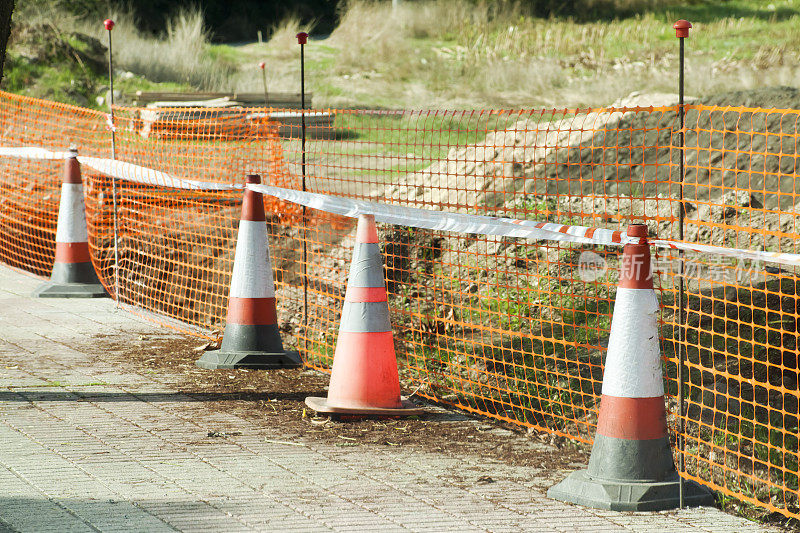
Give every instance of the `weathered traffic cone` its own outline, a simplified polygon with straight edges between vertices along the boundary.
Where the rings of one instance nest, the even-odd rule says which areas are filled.
[[[76,150],[71,148],[69,157],[65,161],[57,225],[55,260],[52,270],[50,280],[37,287],[33,293],[33,297],[46,298],[94,298],[108,296],[98,278],[90,258],[81,172]]]
[[[258,369],[289,368],[301,366],[301,360],[298,352],[284,350],[278,328],[274,281],[270,259],[263,199],[262,194],[245,188],[236,247],[227,314],[227,322],[220,349],[206,352],[196,363],[199,367],[211,369],[252,368]],[[246,183],[259,184],[261,180],[259,175],[247,175]]]
[[[646,224],[629,225],[627,235],[643,238],[643,244],[626,244],[624,249],[606,359],[597,431],[587,470],[573,472],[562,482],[549,489],[547,497],[590,507],[619,511],[654,511],[676,508],[679,504],[679,475],[675,468],[668,440],[658,325],[659,302],[654,292]],[[708,490],[691,481],[684,481],[684,501],[686,505],[714,505],[714,498]]]
[[[423,414],[424,410],[410,402],[401,398],[396,356],[393,342],[382,259],[373,215],[359,215],[355,246],[340,324],[327,398],[307,397],[305,402],[312,410],[323,413],[362,415],[406,416]]]

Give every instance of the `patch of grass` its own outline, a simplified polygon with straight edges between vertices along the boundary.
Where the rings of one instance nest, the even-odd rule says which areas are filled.
[[[339,26],[325,43],[339,50],[335,67],[330,73],[344,79],[352,88],[350,97],[369,101],[402,100],[405,107],[422,98],[436,106],[456,107],[465,103],[489,105],[605,105],[635,88],[641,91],[674,91],[677,44],[671,25],[678,18],[687,18],[696,23],[688,47],[688,90],[692,95],[719,89],[746,88],[800,78],[796,69],[778,66],[790,64],[800,41],[800,10],[787,2],[695,2],[689,5],[677,2],[606,3],[605,11],[634,16],[583,21],[561,18],[543,19],[510,2],[479,4],[463,1],[430,1],[413,3],[393,12],[387,3],[348,2]],[[353,73],[374,73],[369,82],[351,81]],[[692,72],[707,72],[710,67],[716,76],[692,76]],[[757,76],[741,76],[746,70],[764,71]],[[753,47],[753,41],[767,44]]]
[[[354,159],[349,159],[350,163],[338,171],[350,177],[363,175],[380,176],[384,182],[402,173],[414,172],[426,168],[433,162],[447,157],[454,146],[466,146],[479,143],[492,131],[501,130],[518,119],[517,115],[501,115],[478,111],[466,114],[440,111],[406,113],[402,115],[353,112],[337,113],[334,127],[340,136],[335,140],[311,140],[312,151],[331,153],[343,158],[359,157],[365,158],[364,165],[353,164]],[[378,168],[377,158],[385,159]]]
[[[327,39],[312,39],[306,48],[307,89],[315,94],[314,106],[417,108],[554,107],[603,106],[635,90],[642,92],[676,92],[677,42],[671,26],[677,18],[687,18],[695,24],[687,44],[687,94],[701,96],[717,92],[781,84],[800,84],[800,7],[787,0],[676,1],[584,1],[575,18],[562,17],[542,18],[524,4],[507,1],[477,3],[467,0],[430,0],[402,4],[394,12],[388,2],[352,1],[343,6],[340,24]],[[235,48],[210,44],[200,11],[185,11],[174,14],[165,34],[155,39],[138,32],[132,16],[117,12],[114,36],[118,67],[155,82],[171,82],[206,90],[261,91],[258,61],[266,60],[269,87],[276,91],[297,91],[299,83],[299,51],[294,34],[314,29],[293,16],[274,25],[268,42]],[[21,23],[55,20],[64,31],[79,31],[106,41],[105,31],[95,20],[83,20],[37,3],[35,7],[21,8],[16,17]]]
[[[131,88],[148,88],[154,83],[165,82],[204,90],[225,89],[229,84],[231,76],[236,73],[235,58],[238,54],[232,48],[225,46],[211,46],[201,10],[195,9],[177,11],[168,22],[166,33],[159,37],[148,36],[137,30],[136,22],[128,12],[113,13],[111,17],[117,22],[113,32],[115,67],[121,71],[117,73],[132,72],[137,80],[145,80],[138,85],[129,78],[122,77]],[[17,29],[45,24],[61,35],[79,51],[84,44],[75,35],[84,35],[95,38],[105,46],[108,41],[107,31],[94,19],[82,19],[64,14],[56,3],[48,6],[38,5],[15,13],[15,25]],[[71,100],[63,96],[65,89],[63,84],[57,85],[60,80],[43,80],[42,85],[53,88],[38,95],[50,97],[57,100],[91,106],[95,96],[107,89],[104,73],[98,72],[94,79],[95,85],[93,93],[83,95],[88,102]],[[65,65],[53,63],[39,66],[45,69],[63,70]],[[23,68],[23,73],[32,81],[43,79],[45,75],[33,76]],[[18,64],[12,64],[6,74],[13,76]],[[75,80],[73,69],[66,69],[70,72],[61,76]],[[4,87],[14,91],[18,86],[4,83]],[[11,56],[15,53],[13,38],[11,44]]]

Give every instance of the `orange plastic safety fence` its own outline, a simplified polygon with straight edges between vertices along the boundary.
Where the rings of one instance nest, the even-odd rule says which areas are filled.
[[[680,206],[684,205],[686,242],[797,253],[800,192],[799,111],[687,106],[684,151],[679,147],[677,108],[509,111],[396,111],[322,110],[309,112],[305,154],[301,148],[296,110],[116,109],[116,151],[119,159],[189,179],[241,185],[245,172],[260,173],[265,182],[299,190],[304,178],[308,190],[413,207],[620,229],[632,222],[647,222],[652,236],[677,239]],[[382,226],[381,236],[395,340],[404,383],[422,396],[518,424],[532,426],[587,442],[593,438],[616,285],[620,248]],[[726,494],[798,518],[798,273],[786,267],[688,252],[683,255],[686,317],[681,319],[678,300],[681,266],[679,252],[654,249],[655,280],[662,307],[661,328],[671,432],[684,428],[687,475]],[[218,336],[224,323],[241,191],[192,191],[117,181],[118,266],[114,264],[111,179],[84,167],[90,240],[94,260],[104,283],[113,291],[118,271],[119,299]],[[327,371],[332,362],[354,236],[354,221],[308,209],[304,221],[300,207],[265,198],[283,341],[302,350],[307,365]],[[0,259],[44,275],[50,265],[60,166],[54,162],[0,158],[0,201],[15,208],[0,210]],[[73,141],[82,155],[110,156],[110,134],[102,114],[3,94],[1,145],[63,148]],[[686,362],[685,412],[677,412],[677,361],[682,346]],[[72,127],[74,140],[44,134]],[[680,156],[687,162],[681,203]],[[303,278],[308,278],[308,308],[304,309]]]
[[[798,517],[798,323],[800,288],[797,269],[747,261],[725,260],[716,257],[689,255],[686,262],[687,312],[684,339],[687,367],[685,429],[687,469],[689,476],[732,496],[789,516]],[[687,203],[686,240],[749,249],[797,253],[800,228],[800,110],[766,110],[731,107],[690,106],[686,123],[686,176],[684,194]],[[675,311],[677,279],[673,276],[662,280],[665,321],[661,333],[669,354],[677,347],[679,323]]]
[[[54,259],[54,243],[63,167],[63,161],[4,158],[0,160],[1,179],[0,184],[0,261],[42,275],[49,275]],[[84,146],[87,154],[93,153],[109,144],[99,113],[81,108],[4,93],[0,93],[0,137],[3,145],[18,146],[43,146],[63,151],[72,144]]]

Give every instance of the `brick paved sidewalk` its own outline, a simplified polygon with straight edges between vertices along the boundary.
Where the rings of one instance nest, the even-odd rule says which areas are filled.
[[[566,473],[542,471],[531,465],[510,466],[491,460],[491,449],[485,457],[459,456],[374,446],[341,447],[305,439],[289,445],[281,440],[281,428],[259,424],[205,408],[202,402],[176,391],[173,378],[93,360],[73,347],[96,341],[95,335],[104,334],[136,343],[144,331],[151,335],[170,335],[124,311],[116,311],[111,300],[32,300],[28,294],[41,282],[0,265],[0,531],[362,531],[642,531],[709,532],[776,531],[712,509],[692,509],[679,512],[630,514],[590,510],[546,499],[546,488]],[[222,427],[235,427],[237,434],[209,439],[208,433]],[[478,483],[481,476],[491,476],[493,483]]]

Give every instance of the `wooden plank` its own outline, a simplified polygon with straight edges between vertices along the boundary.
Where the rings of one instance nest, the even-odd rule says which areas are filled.
[[[301,116],[299,112],[290,111],[265,113],[261,112],[248,113],[239,108],[169,109],[147,108],[140,111],[136,126],[138,133],[146,138],[152,135],[163,137],[188,139],[206,136],[218,136],[224,138],[240,138],[246,135],[250,127],[267,120],[278,123],[278,134],[282,137],[299,137],[301,133]],[[334,135],[333,126],[335,114],[327,112],[311,112],[305,114],[308,138],[330,138]]]
[[[264,93],[202,92],[154,92],[138,91],[131,99],[139,106],[143,106],[153,102],[175,102],[212,100],[226,98],[239,103],[244,107],[254,106],[259,107],[264,107]],[[268,94],[269,103],[270,107],[301,108],[301,93],[274,92]],[[311,107],[313,93],[306,93],[306,104]]]

